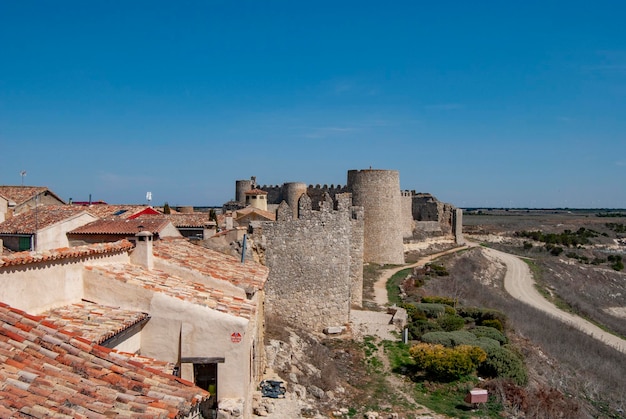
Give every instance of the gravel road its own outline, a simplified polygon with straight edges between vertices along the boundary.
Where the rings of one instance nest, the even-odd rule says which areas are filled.
[[[482,248],[491,255],[497,258],[505,264],[507,268],[504,281],[504,285],[507,292],[512,296],[522,302],[545,312],[565,323],[573,326],[593,337],[613,347],[623,353],[626,353],[626,341],[617,336],[604,331],[597,326],[580,317],[561,310],[542,296],[537,290],[528,265],[519,258],[519,257],[489,248]]]

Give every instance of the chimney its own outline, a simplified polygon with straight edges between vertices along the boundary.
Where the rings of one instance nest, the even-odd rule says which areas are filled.
[[[150,270],[152,270],[154,266],[153,245],[153,236],[151,232],[147,231],[141,231],[135,235],[136,239],[136,244],[134,249],[130,256],[131,263],[144,267]]]
[[[233,228],[233,214],[231,213],[227,213],[225,216],[225,217],[226,230],[232,230]]]

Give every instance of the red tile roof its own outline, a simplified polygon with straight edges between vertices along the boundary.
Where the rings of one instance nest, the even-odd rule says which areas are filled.
[[[33,198],[42,193],[47,192],[56,198],[60,201],[63,202],[57,195],[52,192],[46,187],[24,186],[12,186],[0,185],[0,196],[1,196],[15,203],[16,206],[21,204]]]
[[[148,216],[135,219],[125,219],[113,218],[101,219],[82,226],[69,232],[70,235],[97,235],[101,234],[110,235],[133,235],[141,231],[148,231],[155,235],[162,231],[171,222],[162,216]]]
[[[183,239],[172,239],[168,238],[153,242],[153,252],[155,257],[171,261],[171,262],[189,269],[197,271],[204,275],[229,282],[244,289],[263,289],[270,269],[253,261],[247,261],[243,263],[237,258],[193,244]]]
[[[126,240],[120,240],[120,241],[108,243],[100,243],[74,247],[68,248],[61,248],[35,252],[29,251],[19,252],[0,256],[0,267],[31,264],[32,263],[47,262],[61,259],[72,258],[80,258],[98,254],[111,253],[118,253],[127,251],[133,248],[133,244]]]
[[[209,226],[215,226],[215,221],[209,220],[209,213],[176,213],[174,214],[165,214],[164,217],[171,221],[174,226],[178,227],[194,227],[203,228]]]
[[[50,205],[46,206],[40,206],[32,210],[17,215],[1,223],[0,224],[0,234],[35,234],[36,230],[40,230],[52,225],[77,216],[82,213],[87,213],[84,208],[65,205]]]
[[[39,316],[32,316],[0,303],[0,417],[79,418],[94,418],[103,419],[115,416],[127,418],[182,418],[197,408],[198,404],[209,396],[207,392],[186,381],[160,370],[164,363],[110,350],[61,329]]]
[[[138,287],[148,289],[154,292],[162,293],[195,304],[208,307],[221,312],[242,318],[251,319],[256,310],[256,305],[248,300],[235,296],[227,295],[222,291],[211,288],[201,283],[171,275],[165,272],[157,270],[148,270],[136,265],[126,264],[112,264],[108,265],[101,265],[85,266],[86,269],[105,277]]]
[[[87,301],[84,301],[70,305],[53,309],[40,314],[53,324],[69,332],[77,334],[95,343],[100,344],[136,324],[148,318],[149,314],[142,312],[122,309],[118,307],[106,306]]]
[[[87,206],[83,206],[78,204],[75,206],[82,206],[83,209],[87,209],[90,213],[99,218],[107,218],[116,217],[121,219],[125,219],[134,215],[144,210],[149,207],[142,205],[115,205],[94,203],[94,204]]]
[[[269,221],[276,221],[276,214],[273,212],[262,210],[254,207],[248,206],[248,207],[235,211],[234,220],[238,220],[242,218],[251,214],[256,214]]]
[[[260,189],[252,189],[245,192],[245,195],[266,195],[269,193]]]

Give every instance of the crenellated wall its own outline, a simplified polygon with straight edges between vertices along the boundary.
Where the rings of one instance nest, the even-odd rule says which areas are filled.
[[[253,236],[260,235],[266,244],[265,260],[270,272],[266,287],[266,298],[265,305],[268,316],[279,316],[296,325],[320,331],[329,326],[341,326],[348,323],[351,305],[361,306],[362,298],[362,233],[363,218],[362,209],[353,207],[350,194],[337,194],[335,202],[328,193],[318,202],[319,210],[314,210],[311,198],[305,193],[298,202],[298,217],[293,216],[293,209],[285,202],[281,203],[277,212],[277,222],[263,222],[259,231],[255,230]]]

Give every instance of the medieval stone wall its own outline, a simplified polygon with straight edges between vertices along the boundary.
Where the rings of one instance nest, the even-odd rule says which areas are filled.
[[[377,170],[368,169],[364,170],[348,170],[348,190],[353,194],[353,205],[364,207],[364,262],[369,262],[385,264],[404,264],[402,213],[399,172],[390,170]]]
[[[335,210],[335,203],[327,193],[321,202],[319,211],[313,210],[311,199],[304,194],[299,201],[298,217],[293,217],[293,211],[284,201],[278,208],[276,222],[261,223],[260,231],[255,231],[254,236],[261,234],[266,245],[265,260],[270,272],[266,287],[266,311],[269,317],[278,316],[296,325],[320,331],[327,327],[348,324],[351,302],[360,305],[362,292],[362,246],[358,243],[359,227],[363,222],[361,210],[351,207],[351,196],[347,194],[338,196]]]

